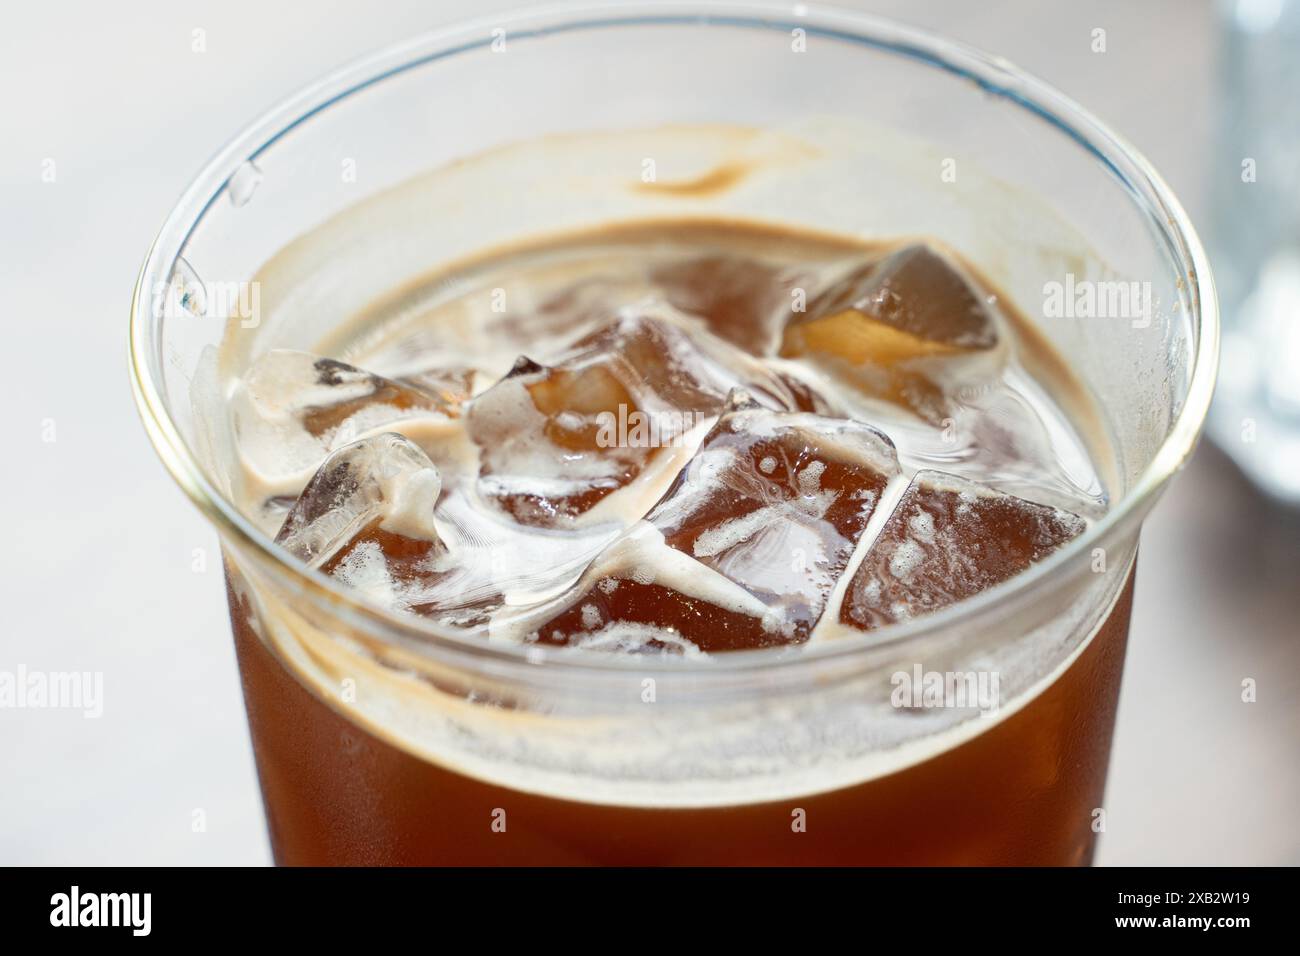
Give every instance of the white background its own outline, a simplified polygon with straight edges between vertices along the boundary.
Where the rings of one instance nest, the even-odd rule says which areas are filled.
[[[518,2],[208,2],[44,3],[7,6],[0,41],[0,284],[6,348],[0,433],[7,437],[2,483],[6,542],[0,553],[4,606],[0,669],[103,671],[104,715],[96,721],[64,711],[0,709],[0,863],[265,863],[269,856],[228,628],[216,538],[163,472],[136,417],[127,386],[125,339],[131,285],[156,228],[191,176],[228,137],[262,110],[344,60],[456,18],[510,8]],[[1160,506],[1144,533],[1133,629],[1106,805],[1109,825],[1097,859],[1102,863],[1300,863],[1300,651],[1297,647],[1296,522],[1255,498],[1217,449],[1205,447]],[[1210,3],[1185,0],[1082,2],[859,2],[842,3],[897,16],[1000,53],[1059,86],[1126,134],[1162,171],[1198,223],[1204,219],[1217,37]],[[1239,702],[1243,677],[1259,680],[1259,703]],[[1107,29],[1107,53],[1089,49],[1094,27]],[[191,50],[194,29],[206,30],[206,53]],[[191,832],[195,809],[206,813],[207,832]],[[206,570],[194,571],[196,548],[206,557]],[[55,182],[41,179],[53,159]]]

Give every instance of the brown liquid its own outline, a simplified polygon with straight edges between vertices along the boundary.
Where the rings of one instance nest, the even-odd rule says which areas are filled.
[[[1078,385],[1028,323],[971,268],[916,244],[864,244],[722,224],[651,224],[573,237],[484,260],[479,290],[519,275],[527,310],[479,316],[509,357],[505,366],[474,367],[473,337],[442,354],[432,343],[451,340],[456,327],[417,307],[420,289],[403,290],[318,348],[349,363],[291,353],[273,368],[304,373],[313,398],[298,419],[312,441],[379,407],[461,428],[476,451],[472,468],[440,456],[445,429],[420,445],[387,433],[335,448],[293,506],[278,540],[322,571],[351,584],[379,570],[387,594],[420,593],[398,609],[449,623],[449,604],[418,588],[457,580],[454,544],[386,523],[397,494],[390,489],[357,510],[343,540],[323,542],[312,530],[371,476],[357,473],[395,441],[408,472],[435,460],[442,490],[428,491],[427,514],[465,486],[526,532],[560,535],[582,530],[586,513],[604,506],[660,467],[667,479],[624,519],[652,539],[630,562],[606,539],[559,598],[540,598],[515,638],[539,646],[573,644],[614,633],[606,651],[731,653],[859,634],[966,599],[1028,568],[1077,536],[1104,505],[1095,473],[1077,485],[1042,415],[1071,430],[1085,457],[1095,450]],[[1132,579],[1081,654],[1053,682],[1009,716],[940,753],[865,782],[783,801],[700,807],[636,806],[550,797],[490,783],[406,751],[361,727],[309,689],[251,629],[237,570],[230,567],[232,617],[255,752],[277,861],[286,864],[1081,864],[1091,859],[1128,624]],[[597,416],[638,412],[646,400],[707,421],[707,432],[683,457],[657,444],[610,449],[598,441]],[[578,490],[526,490],[536,458],[510,459],[512,442],[533,440],[511,415],[523,408],[550,466],[611,457],[617,467]],[[481,632],[513,606],[490,579],[473,600],[451,607],[456,625]],[[639,281],[689,320],[616,312]],[[671,366],[683,354],[702,356],[697,365]],[[957,454],[937,436],[955,430]],[[807,309],[789,307],[808,286]],[[548,269],[567,278],[547,287]]]
[[[246,611],[230,593],[237,654],[275,860],[282,865],[762,865],[1085,865],[1094,849],[1093,809],[1101,806],[1131,607],[1132,574],[1124,591],[1088,647],[1054,683],[1023,708],[982,734],[931,759],[864,784],[783,802],[696,809],[627,808],[553,799],[494,786],[420,759],[364,731],[308,692],[249,629]],[[792,831],[794,809],[805,810],[806,832]],[[493,832],[494,810],[506,810],[506,832]]]

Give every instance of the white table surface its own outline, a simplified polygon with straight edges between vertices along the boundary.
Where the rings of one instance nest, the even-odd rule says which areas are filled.
[[[103,671],[105,712],[97,721],[69,711],[0,709],[0,863],[259,864],[269,855],[227,622],[215,536],[164,473],[137,420],[126,380],[125,335],[131,285],[155,229],[190,177],[226,138],[264,108],[346,59],[461,16],[511,8],[512,2],[168,2],[100,3],[87,1],[14,4],[0,35],[3,143],[0,156],[0,276],[9,346],[0,432],[11,436],[2,480],[8,536],[0,555],[5,611],[0,640],[0,669]],[[1300,660],[1295,553],[1298,523],[1259,501],[1218,451],[1204,447],[1146,527],[1099,863],[1300,863]],[[1198,221],[1204,213],[1215,35],[1210,4],[1193,0],[1077,2],[845,2],[900,17],[1000,53],[1055,83],[1127,134],[1160,168]],[[1259,680],[1259,703],[1239,703],[1240,680]],[[1108,29],[1108,52],[1090,52],[1091,29]],[[194,29],[206,30],[206,53],[190,49]],[[195,809],[206,814],[207,832],[191,832]],[[55,182],[41,180],[47,158],[55,160]],[[204,550],[207,570],[193,571],[195,548]]]

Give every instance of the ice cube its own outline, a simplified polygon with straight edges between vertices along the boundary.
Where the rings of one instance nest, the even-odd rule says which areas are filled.
[[[775,373],[791,396],[793,410],[831,417],[849,417],[840,406],[832,402],[819,391],[803,380],[780,369],[774,369]]]
[[[573,342],[609,321],[610,316],[622,305],[643,300],[654,291],[644,278],[613,273],[590,275],[573,282],[543,299],[536,308],[518,317],[515,322],[503,325],[503,330],[511,333],[514,340],[523,343],[554,342],[561,345]]]
[[[806,313],[786,326],[779,354],[786,357],[804,357],[869,394],[907,407],[936,425],[948,416],[952,394],[975,381],[988,381],[996,364],[999,342],[998,321],[987,296],[946,257],[918,243],[850,272],[809,303]]]
[[[839,614],[842,623],[866,630],[925,614],[972,596],[1019,573],[1084,531],[1087,522],[1070,512],[1031,502],[943,472],[921,471],[915,476],[850,580]]]
[[[802,636],[814,624],[891,476],[898,472],[896,453],[887,436],[864,424],[809,415],[774,412],[750,404],[732,408],[719,421],[688,466],[647,519],[662,531],[666,543],[712,568],[756,596]]]
[[[475,393],[484,377],[480,370],[464,365],[441,365],[408,370],[396,379],[396,385],[411,387],[421,394],[434,399],[448,416],[456,417],[462,414],[463,407]]]
[[[702,651],[761,647],[806,641],[891,476],[899,473],[894,449],[886,436],[863,424],[762,408],[736,394],[692,460],[648,518],[591,567],[577,588],[579,598],[537,630],[538,639],[548,643],[601,643],[608,628],[629,625],[662,629],[672,636],[651,649],[671,650],[677,642]]]
[[[585,337],[551,367],[521,358],[511,373],[473,402],[467,415],[470,436],[481,447],[480,490],[520,522],[544,526],[569,526],[579,520],[637,520],[657,500],[722,407],[731,387],[744,384],[768,406],[793,409],[800,400],[785,379],[704,334],[692,333],[673,320],[629,311]],[[627,488],[631,491],[593,513],[606,497]]]
[[[789,634],[784,633],[775,619],[763,613],[740,611],[721,606],[714,600],[697,598],[657,583],[642,584],[633,577],[610,576],[600,580],[609,590],[597,589],[537,630],[537,643],[636,653],[695,654],[779,646],[792,642]]]
[[[470,436],[481,448],[479,490],[521,523],[546,527],[573,522],[609,494],[628,484],[640,474],[654,449],[619,443],[606,426],[610,420],[617,424],[621,408],[624,420],[637,420],[644,415],[619,377],[606,365],[548,368],[522,358],[508,375],[472,403],[467,418]]]
[[[542,624],[530,624],[532,639],[544,644],[647,653],[695,653],[776,646],[790,643],[795,635],[759,599],[684,553],[666,545],[662,535],[651,523],[639,522],[596,560],[573,589],[574,594],[541,611]]]
[[[355,433],[378,424],[414,415],[423,416],[431,412],[452,418],[458,413],[459,400],[448,401],[435,392],[423,390],[411,382],[399,383],[337,360],[289,350],[273,350],[262,358],[244,379],[253,395],[274,399],[286,394],[280,389],[292,389],[293,410],[305,429],[315,437],[339,434],[341,427]]]
[[[443,494],[437,469],[419,447],[398,434],[384,433],[343,446],[328,457],[290,510],[276,540],[293,554],[373,601],[394,610],[425,616],[453,628],[476,628],[489,625],[493,614],[509,601],[524,602],[543,598],[572,584],[594,555],[618,534],[617,526],[587,529],[583,534],[558,537],[502,522],[477,510],[472,496],[462,487]]]
[[[395,433],[384,433],[344,445],[326,458],[289,511],[275,541],[302,560],[329,573],[336,570],[360,544],[375,543],[398,568],[422,559],[441,546],[433,515],[441,489],[440,474],[423,451],[407,439]]]
[[[651,275],[674,307],[705,319],[712,333],[755,356],[773,355],[779,342],[781,329],[791,312],[793,290],[801,283],[798,274],[792,270],[779,268],[745,257],[716,255],[676,262],[656,268]]]
[[[738,352],[703,328],[696,328],[680,314],[652,300],[645,300],[575,343],[564,364],[606,363],[632,391],[646,395],[648,403],[657,402],[670,408],[717,414],[733,387],[745,387],[759,403],[771,408],[790,409],[797,406],[787,381],[753,358]]]
[[[277,516],[277,500],[296,497],[328,453],[360,438],[387,430],[426,435],[425,447],[445,451],[448,455],[458,447],[459,405],[433,389],[421,387],[417,381],[398,382],[337,361],[294,350],[271,350],[261,357],[237,385],[230,399],[235,440],[241,459],[245,498],[265,501],[265,515]],[[439,460],[447,469],[444,477],[455,478],[454,462]]]

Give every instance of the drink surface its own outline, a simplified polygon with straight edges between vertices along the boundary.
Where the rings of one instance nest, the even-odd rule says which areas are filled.
[[[290,552],[380,604],[493,640],[687,656],[827,640],[908,619],[963,600],[1020,572],[1074,538],[1105,509],[1104,455],[1085,391],[1027,321],[977,271],[934,241],[870,242],[735,223],[645,222],[560,237],[490,255],[397,291],[340,326],[310,352],[271,349],[229,389],[237,493],[242,507]]]

